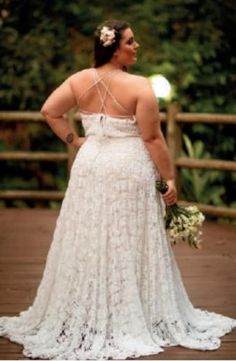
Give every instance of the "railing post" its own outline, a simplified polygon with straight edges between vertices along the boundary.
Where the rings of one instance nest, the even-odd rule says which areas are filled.
[[[174,169],[174,175],[175,177],[178,194],[179,196],[180,194],[181,188],[180,177],[180,173],[177,166],[176,165],[176,159],[180,156],[182,147],[182,132],[180,124],[178,124],[176,120],[176,116],[180,109],[179,105],[175,103],[168,105],[167,110],[167,144],[168,144],[171,161],[173,165]]]
[[[69,178],[72,165],[76,155],[77,151],[77,149],[73,146],[70,144],[68,144],[67,147],[68,155],[67,170],[67,174],[68,178]],[[67,116],[68,118],[68,122],[72,129],[76,129],[75,124],[74,116],[75,112],[75,111],[73,108],[72,110],[68,112]]]

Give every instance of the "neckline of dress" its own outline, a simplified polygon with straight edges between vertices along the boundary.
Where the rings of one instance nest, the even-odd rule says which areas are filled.
[[[84,110],[80,110],[79,113],[83,116],[101,116],[99,117],[109,118],[113,120],[116,120],[122,123],[123,122],[126,120],[132,122],[130,123],[134,123],[136,122],[136,118],[134,114],[130,115],[125,115],[123,116],[106,114],[102,112],[91,112]]]

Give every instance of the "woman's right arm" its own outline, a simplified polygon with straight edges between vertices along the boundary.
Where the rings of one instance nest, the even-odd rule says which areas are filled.
[[[43,105],[41,111],[42,115],[46,118],[48,124],[54,132],[60,139],[69,144],[79,147],[82,145],[86,138],[78,136],[78,135],[74,129],[72,129],[68,122],[64,117],[64,114],[77,105],[77,104],[71,85],[71,77],[63,82],[57,89],[52,92]]]
[[[140,83],[137,87],[139,90],[136,109],[136,117],[141,136],[147,149],[149,152],[151,157],[161,176],[167,183],[169,189],[163,196],[164,201],[169,205],[176,203],[176,191],[173,167],[171,163],[168,148],[161,130],[159,111],[156,99],[149,82],[144,78],[139,78]]]

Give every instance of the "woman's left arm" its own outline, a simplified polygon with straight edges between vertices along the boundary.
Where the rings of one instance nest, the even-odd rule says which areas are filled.
[[[52,93],[46,100],[42,107],[41,111],[42,115],[46,118],[47,122],[53,131],[60,139],[68,144],[71,144],[77,147],[79,147],[84,143],[85,139],[84,137],[80,137],[76,134],[75,130],[71,128],[67,121],[64,117],[64,114],[76,105],[77,103],[71,87],[71,81],[69,76],[57,89],[55,89]]]

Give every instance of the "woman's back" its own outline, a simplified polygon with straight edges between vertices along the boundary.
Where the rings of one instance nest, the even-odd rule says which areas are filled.
[[[136,111],[137,99],[138,94],[137,91],[138,76],[131,75],[123,71],[118,69],[107,71],[100,69],[91,68],[75,74],[71,78],[71,86],[78,105],[82,111],[93,113],[105,113],[114,116],[121,116],[134,115]]]

